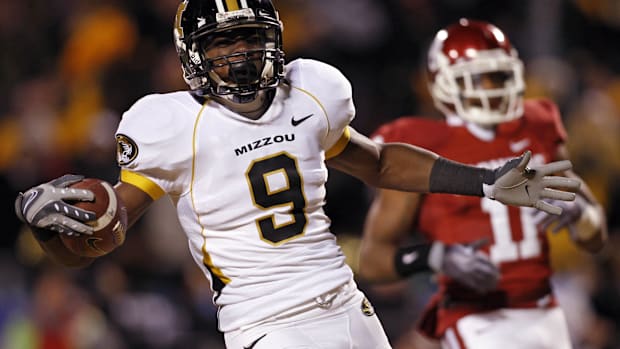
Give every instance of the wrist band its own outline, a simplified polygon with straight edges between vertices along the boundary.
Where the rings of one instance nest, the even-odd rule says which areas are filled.
[[[484,196],[483,189],[483,184],[493,184],[495,180],[495,174],[493,170],[479,168],[463,164],[439,157],[433,165],[431,172],[429,186],[431,193],[445,193],[475,196]]]
[[[594,237],[601,227],[602,223],[598,210],[594,206],[590,204],[586,204],[580,217],[578,221],[574,224],[576,239],[582,241],[587,241]]]
[[[407,277],[414,273],[424,271],[431,270],[428,262],[432,244],[419,244],[400,248],[396,252],[394,259],[395,271],[402,277]]]

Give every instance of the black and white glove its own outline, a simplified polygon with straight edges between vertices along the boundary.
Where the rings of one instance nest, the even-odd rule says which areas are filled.
[[[490,261],[488,255],[478,249],[488,243],[488,239],[482,239],[468,245],[460,244],[445,245],[438,241],[434,242],[429,255],[429,266],[435,271],[441,273],[474,290],[479,293],[483,294],[495,289],[500,277],[500,272],[498,267]]]
[[[67,188],[72,184],[80,181],[85,177],[77,175],[65,175],[51,181],[32,188],[23,193],[19,193],[15,202],[15,208],[17,217],[32,228],[35,233],[42,230],[71,235],[85,234],[90,235],[94,232],[92,227],[83,223],[96,219],[94,212],[84,210],[67,203],[65,200],[74,201],[94,201],[94,194],[91,190]]]
[[[531,157],[531,152],[527,151],[521,156],[509,161],[494,171],[494,178],[486,179],[483,185],[483,191],[485,196],[503,203],[509,205],[534,207],[550,214],[558,215],[562,214],[562,207],[552,202],[545,201],[548,199],[564,201],[573,201],[576,195],[573,191],[579,189],[581,183],[577,179],[558,176],[547,176],[551,174],[568,170],[572,168],[571,162],[567,160],[554,162],[539,166],[527,167]],[[551,188],[561,188],[566,190],[555,189]]]

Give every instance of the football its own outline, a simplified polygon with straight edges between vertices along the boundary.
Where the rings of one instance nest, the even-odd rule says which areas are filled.
[[[70,186],[72,188],[91,190],[96,198],[92,201],[80,201],[71,204],[82,209],[95,212],[97,218],[93,221],[85,222],[94,228],[93,235],[88,235],[70,236],[66,234],[59,234],[64,245],[75,254],[86,257],[99,257],[109,253],[124,243],[127,225],[127,214],[126,209],[116,194],[112,185],[105,181],[94,178],[87,178]]]

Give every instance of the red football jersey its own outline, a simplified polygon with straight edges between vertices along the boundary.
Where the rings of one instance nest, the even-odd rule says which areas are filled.
[[[483,296],[447,278],[440,278],[440,297],[436,297],[440,307],[433,307],[437,312],[437,336],[461,317],[467,314],[504,307],[517,307],[536,306],[536,300],[551,293],[549,278],[552,272],[549,259],[549,245],[545,232],[537,230],[532,217],[534,208],[526,208],[506,206],[496,201],[484,198],[445,194],[428,194],[423,197],[416,221],[416,229],[430,239],[450,243],[470,243],[480,239],[486,239],[490,242],[483,249],[500,268],[501,278],[497,290]],[[566,140],[566,134],[557,106],[548,100],[529,100],[525,102],[523,118],[499,125],[492,140],[482,140],[471,133],[466,126],[451,126],[446,121],[416,117],[403,117],[380,127],[372,137],[387,142],[403,142],[423,147],[449,159],[482,167],[495,168],[528,150],[532,151],[531,164],[547,163],[554,160],[558,146]],[[548,296],[544,301],[553,302]]]

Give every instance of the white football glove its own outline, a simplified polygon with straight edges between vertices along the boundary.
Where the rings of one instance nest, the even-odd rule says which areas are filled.
[[[553,233],[556,233],[564,228],[573,229],[572,225],[579,220],[587,203],[581,196],[577,196],[575,200],[571,202],[552,200],[545,200],[551,204],[562,208],[562,215],[550,215],[542,211],[536,211],[533,216],[535,224],[542,230],[546,230],[550,228]]]
[[[445,245],[441,242],[437,241],[433,242],[429,256],[429,265],[434,271],[442,273],[460,283],[474,290],[479,293],[483,294],[495,289],[500,277],[500,272],[498,267],[490,261],[488,255],[478,249],[488,243],[488,239],[482,239],[470,244],[459,244]]]
[[[531,157],[531,152],[527,151],[522,156],[513,159],[495,170],[495,180],[493,184],[483,184],[483,191],[485,196],[508,205],[533,207],[551,214],[558,215],[562,214],[562,207],[544,200],[548,199],[566,201],[573,201],[577,195],[573,192],[578,190],[581,184],[579,180],[560,176],[547,176],[551,174],[568,170],[572,168],[572,163],[567,160],[554,162],[539,166],[527,167]]]
[[[15,202],[16,215],[22,221],[34,229],[43,229],[59,233],[64,233],[68,235],[78,235],[83,234],[92,235],[94,228],[82,222],[93,221],[96,217],[94,212],[84,210],[69,204],[64,200],[79,201],[94,201],[94,194],[91,190],[66,188],[70,185],[80,181],[85,177],[77,175],[65,175],[51,181],[32,188],[23,193],[19,193]]]
[[[559,201],[550,201],[553,204],[563,208],[562,214],[558,216],[553,215],[549,215],[544,212],[538,211],[533,214],[533,219],[539,229],[543,231],[550,229],[551,233],[556,233],[563,229],[567,229],[571,237],[575,241],[581,241],[590,239],[600,230],[604,220],[600,218],[600,214],[596,207],[587,201],[584,197],[577,195],[576,200],[571,202]]]

